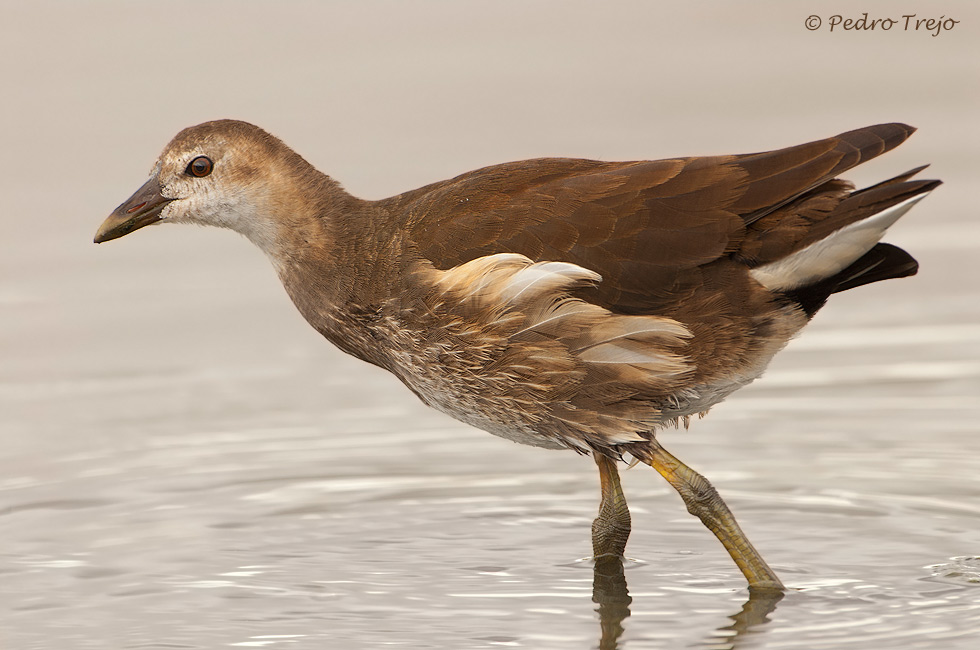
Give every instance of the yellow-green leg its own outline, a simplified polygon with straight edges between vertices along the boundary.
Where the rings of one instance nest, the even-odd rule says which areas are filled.
[[[621,486],[616,461],[599,453],[594,453],[594,458],[599,470],[601,493],[601,501],[598,515],[593,522],[592,529],[593,555],[597,557],[608,555],[622,556],[631,530],[631,518]]]
[[[654,441],[646,451],[643,459],[661,474],[680,494],[689,512],[697,516],[715,535],[722,543],[748,581],[750,588],[773,590],[784,590],[782,583],[751,544],[738,525],[733,515],[714,487],[701,475],[670,454]]]

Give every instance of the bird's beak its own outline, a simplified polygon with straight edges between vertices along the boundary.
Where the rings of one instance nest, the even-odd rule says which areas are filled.
[[[157,174],[153,174],[149,180],[128,199],[113,211],[111,215],[100,226],[94,238],[94,243],[100,243],[121,237],[133,231],[161,220],[161,213],[165,206],[173,200],[162,196]]]

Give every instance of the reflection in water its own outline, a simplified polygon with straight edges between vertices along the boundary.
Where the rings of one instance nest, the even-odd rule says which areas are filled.
[[[601,636],[598,646],[599,650],[615,650],[618,646],[618,640],[624,630],[622,623],[630,614],[629,606],[633,600],[628,593],[622,557],[617,555],[603,555],[595,558],[593,589],[593,601],[600,606],[595,610],[599,613]]]
[[[619,640],[624,631],[623,621],[631,615],[629,607],[632,602],[627,586],[622,556],[604,555],[594,559],[593,601],[598,607],[601,635],[597,646],[599,650],[615,650],[620,647]],[[745,634],[754,628],[769,622],[769,617],[785,594],[777,590],[760,590],[749,588],[749,599],[743,604],[741,610],[729,617],[734,622],[719,629],[712,634],[712,639],[707,645],[716,650],[733,650],[739,647]]]
[[[741,611],[731,616],[732,624],[721,628],[717,631],[728,634],[731,630],[735,633],[729,636],[725,645],[718,645],[712,646],[720,649],[733,650],[741,645],[740,641],[748,631],[769,621],[768,616],[775,610],[776,606],[784,597],[784,592],[776,590],[759,590],[749,587],[749,599],[743,605]]]

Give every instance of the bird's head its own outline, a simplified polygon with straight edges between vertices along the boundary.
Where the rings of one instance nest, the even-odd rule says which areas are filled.
[[[288,197],[302,196],[301,181],[305,177],[323,176],[279,140],[252,124],[231,120],[219,120],[188,128],[180,132],[166,147],[155,164],[146,183],[111,213],[97,231],[94,241],[100,243],[121,237],[145,226],[165,222],[219,226],[240,232],[268,253],[274,250],[281,225],[276,218]]]

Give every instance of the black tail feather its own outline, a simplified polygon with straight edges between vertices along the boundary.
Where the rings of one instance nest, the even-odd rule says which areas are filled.
[[[787,297],[799,303],[810,318],[824,305],[830,294],[836,293],[882,280],[912,276],[918,271],[918,263],[912,256],[899,247],[885,243],[878,243],[859,259],[840,272],[813,285],[792,290],[786,293]]]
[[[930,166],[926,164],[913,169],[894,177],[878,183],[855,191],[850,194],[852,197],[866,193],[870,191],[877,190],[885,186],[898,184],[907,181]]]

